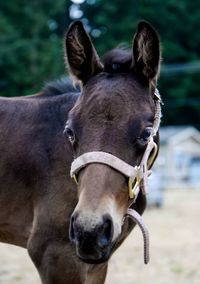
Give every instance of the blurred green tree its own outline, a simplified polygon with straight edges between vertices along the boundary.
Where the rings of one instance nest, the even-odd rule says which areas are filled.
[[[47,0],[42,1],[38,0],[31,1],[19,0],[14,1],[10,0],[0,2],[0,43],[1,47],[0,52],[0,87],[2,96],[16,96],[29,94],[39,90],[46,79],[50,76],[58,76],[64,72],[62,40],[64,31],[69,22],[68,9],[70,5],[70,1],[60,0],[55,1]]]
[[[119,0],[115,1],[97,0],[88,0],[82,4],[81,8],[84,12],[84,17],[88,20],[85,20],[90,28],[90,32],[94,39],[95,45],[100,53],[104,53],[107,49],[115,47],[120,42],[124,43],[129,46],[132,40],[131,35],[136,28],[139,20],[144,19],[150,22],[157,30],[161,37],[163,58],[163,64],[172,64],[183,63],[193,61],[195,62],[200,59],[200,1],[179,0],[181,1],[169,0],[164,1],[158,0]],[[194,73],[189,69],[185,71],[173,73],[167,72],[163,72],[159,81],[159,88],[164,100],[165,104],[163,108],[163,124],[192,124],[200,128],[200,89],[199,85],[200,77],[200,61],[198,61],[199,67]]]
[[[139,20],[144,19],[151,22],[161,36],[163,56],[163,65],[177,66],[181,65],[181,71],[171,72],[169,68],[164,68],[159,81],[159,88],[165,104],[163,111],[163,124],[192,124],[200,128],[200,60],[200,1],[178,0],[118,0],[114,1],[100,0],[41,0],[28,1],[22,0],[8,0],[0,2],[0,42],[1,46],[0,53],[0,85],[1,95],[8,96],[26,95],[40,90],[43,82],[61,75],[65,72],[63,56],[63,35],[66,28],[72,19],[81,19],[90,33],[100,55],[122,42],[131,47],[132,36]],[[184,68],[184,63],[196,62],[199,67],[195,70],[191,68]]]

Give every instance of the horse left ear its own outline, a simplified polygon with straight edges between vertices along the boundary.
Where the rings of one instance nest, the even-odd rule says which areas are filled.
[[[72,75],[78,80],[85,84],[89,78],[102,71],[103,66],[95,49],[88,34],[86,32],[83,25],[81,21],[77,21],[72,23],[67,32],[65,39],[66,54],[66,58],[69,70]]]
[[[133,66],[134,70],[139,77],[143,79],[149,83],[151,82],[155,84],[156,84],[157,78],[159,74],[160,60],[160,45],[159,38],[156,32],[152,26],[148,23],[145,21],[141,21],[138,25],[138,29],[136,34],[134,38],[133,47]]]

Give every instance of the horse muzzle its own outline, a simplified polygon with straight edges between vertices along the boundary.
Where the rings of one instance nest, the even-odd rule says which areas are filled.
[[[110,256],[111,252],[113,235],[113,224],[112,219],[109,215],[105,215],[102,217],[102,221],[97,224],[90,229],[81,222],[79,216],[78,211],[72,215],[70,224],[69,233],[69,237],[71,241],[75,244],[76,248],[76,253],[79,258],[83,261],[89,263],[102,263],[108,260]]]

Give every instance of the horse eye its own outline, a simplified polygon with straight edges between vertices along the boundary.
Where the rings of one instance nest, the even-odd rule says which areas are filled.
[[[152,127],[148,127],[144,129],[142,133],[138,139],[140,143],[145,144],[147,143],[151,135],[152,131]]]
[[[75,141],[75,136],[74,131],[67,125],[69,124],[67,124],[64,130],[64,133],[68,140],[73,144]]]

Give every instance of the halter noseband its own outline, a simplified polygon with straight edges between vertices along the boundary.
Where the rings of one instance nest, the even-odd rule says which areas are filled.
[[[76,175],[81,169],[92,163],[104,164],[109,166],[113,168],[124,175],[129,178],[128,185],[129,197],[135,201],[139,192],[141,182],[143,184],[142,189],[144,194],[148,193],[147,192],[146,179],[150,172],[148,169],[153,162],[157,153],[157,146],[152,137],[149,141],[141,162],[139,166],[134,166],[134,167],[113,155],[102,151],[98,151],[88,152],[80,156],[74,160],[71,166],[71,170],[70,174],[78,184]]]

